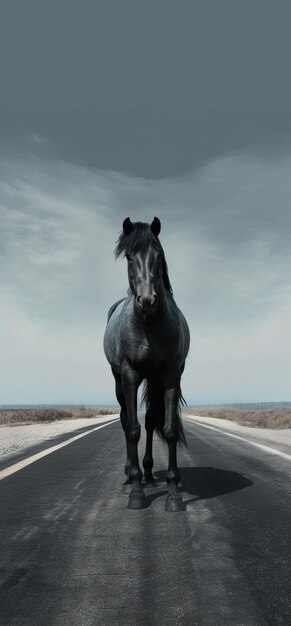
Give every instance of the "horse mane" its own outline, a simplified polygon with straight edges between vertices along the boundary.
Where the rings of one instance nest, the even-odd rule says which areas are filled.
[[[122,231],[116,243],[116,247],[114,253],[116,259],[123,254],[123,256],[134,254],[139,252],[146,253],[150,247],[162,253],[162,268],[163,282],[166,289],[173,295],[173,292],[169,278],[167,265],[164,254],[164,251],[158,237],[153,233],[149,224],[140,222],[136,222],[131,232],[127,235]]]

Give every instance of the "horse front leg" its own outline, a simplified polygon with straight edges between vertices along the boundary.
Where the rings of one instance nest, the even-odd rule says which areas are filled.
[[[127,362],[123,362],[121,373],[123,391],[126,407],[126,415],[127,415],[125,431],[127,443],[127,447],[130,463],[128,473],[129,478],[132,483],[132,489],[129,495],[128,508],[133,509],[137,509],[144,508],[145,501],[145,497],[141,483],[142,477],[142,472],[139,465],[138,454],[138,444],[140,437],[140,425],[137,418],[137,391],[142,379],[129,365]]]
[[[166,511],[175,512],[185,510],[182,500],[182,496],[178,489],[178,484],[180,480],[180,475],[177,466],[177,443],[179,439],[178,417],[179,385],[175,384],[174,386],[167,386],[165,393],[165,418],[164,435],[168,445],[168,450],[169,458],[167,478],[168,490],[168,495],[166,501]]]
[[[129,445],[126,436],[126,427],[127,421],[126,408],[124,396],[122,386],[121,375],[112,368],[112,370],[115,380],[115,384],[116,396],[121,408],[120,415],[120,419],[123,430],[125,435],[126,447],[126,461],[124,470],[127,478],[124,484],[130,484],[131,482],[129,475],[130,466],[131,466],[130,460],[129,449]]]

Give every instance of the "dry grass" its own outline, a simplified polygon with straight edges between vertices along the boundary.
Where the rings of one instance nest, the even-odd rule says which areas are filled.
[[[227,419],[234,421],[242,425],[264,428],[276,429],[291,428],[291,409],[242,409],[223,407],[203,407],[205,408],[190,409],[186,409],[185,413],[204,416]]]
[[[115,407],[105,409],[103,408],[86,407],[80,406],[81,407],[58,408],[48,408],[20,409],[0,409],[0,424],[25,424],[51,422],[62,419],[66,419],[89,418],[104,415],[109,415],[113,413],[118,413],[118,409]]]
[[[274,429],[291,428],[291,409],[243,409],[223,407],[205,407],[194,409],[184,409],[182,413],[220,418],[231,420],[246,426],[250,426]],[[119,413],[119,407],[100,408],[79,406],[81,407],[55,408],[13,409],[0,409],[0,424],[20,424],[43,423],[64,419],[91,418],[101,415],[109,415],[115,413]]]

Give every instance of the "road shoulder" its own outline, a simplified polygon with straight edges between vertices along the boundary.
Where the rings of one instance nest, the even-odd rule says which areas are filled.
[[[61,420],[57,420],[53,422],[17,425],[0,425],[0,461],[8,459],[18,454],[45,443],[49,446],[54,444],[59,437],[67,436],[69,437],[72,432],[74,435],[77,430],[94,427],[119,416],[115,414],[110,415],[106,415],[89,418]]]
[[[270,429],[244,426],[230,420],[220,418],[208,417],[196,415],[188,415],[183,413],[183,418],[187,418],[194,422],[214,427],[224,432],[228,432],[243,437],[247,440],[254,441],[263,444],[272,448],[286,453],[291,455],[291,429]]]

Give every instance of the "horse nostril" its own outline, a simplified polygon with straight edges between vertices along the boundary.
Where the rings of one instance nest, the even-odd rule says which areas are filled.
[[[153,308],[156,305],[158,297],[156,293],[151,296],[147,296],[147,297],[139,295],[136,296],[136,300],[138,305],[144,310],[149,310]]]
[[[155,293],[154,295],[146,299],[145,304],[146,306],[150,308],[155,306],[157,299],[157,297]]]
[[[158,298],[157,294],[153,294],[153,295],[150,299],[150,305],[151,307],[155,307],[157,303]]]

